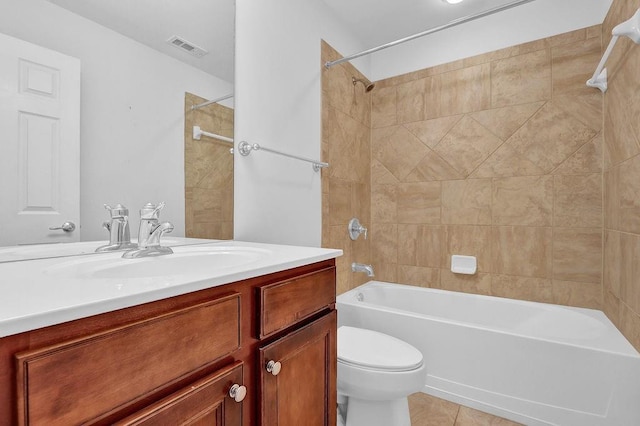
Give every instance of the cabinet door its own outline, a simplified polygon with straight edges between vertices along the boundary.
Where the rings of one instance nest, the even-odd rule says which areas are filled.
[[[291,426],[295,425],[316,426],[336,425],[336,311],[331,313],[300,329],[287,335],[260,349],[260,386],[261,424],[265,426]],[[268,371],[266,366],[271,362],[278,363]]]
[[[240,389],[235,399],[230,396],[230,391],[234,385],[242,386],[243,380],[242,362],[237,362],[232,365],[202,379],[135,414],[115,424],[119,426],[132,426],[137,425],[152,426],[156,425],[161,426],[171,425],[192,426],[206,425],[211,426],[242,426],[242,405],[241,401],[244,397],[243,390],[246,394],[246,389]]]

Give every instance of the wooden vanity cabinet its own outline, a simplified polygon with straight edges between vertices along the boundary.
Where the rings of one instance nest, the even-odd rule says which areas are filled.
[[[335,385],[336,369],[335,357],[336,349],[336,310],[294,332],[287,335],[260,349],[260,365],[264,367],[260,371],[260,399],[262,425],[281,426],[292,425],[323,426],[336,424],[336,389]]]
[[[236,362],[230,366],[200,380],[135,414],[115,423],[114,426],[163,426],[170,425],[193,426],[201,425],[214,426],[242,426],[242,407],[240,403],[229,396],[229,389],[243,382],[242,373],[242,362]]]
[[[0,339],[0,426],[27,425],[166,425],[170,424],[261,425],[267,426],[303,424],[335,425],[336,359],[335,261],[332,259],[300,267],[10,336]],[[276,376],[264,370],[267,359],[280,359],[282,371]],[[246,396],[234,398],[228,394],[234,385],[246,387]]]
[[[335,268],[330,267],[306,275],[260,287],[260,336],[281,336],[274,339],[265,339],[259,350],[260,379],[259,396],[261,425],[273,426],[299,425],[314,426],[336,425],[336,337],[337,317],[335,309]],[[299,327],[295,325],[315,315],[315,319]],[[278,331],[293,326],[295,330],[279,335]]]

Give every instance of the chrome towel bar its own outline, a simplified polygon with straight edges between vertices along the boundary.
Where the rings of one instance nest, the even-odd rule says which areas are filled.
[[[321,170],[322,168],[329,167],[328,163],[299,156],[286,153],[276,150],[264,147],[256,143],[251,144],[245,141],[241,141],[238,146],[238,152],[244,156],[248,156],[252,151],[256,151],[261,150],[275,154],[302,161],[312,163],[313,170],[317,172]]]

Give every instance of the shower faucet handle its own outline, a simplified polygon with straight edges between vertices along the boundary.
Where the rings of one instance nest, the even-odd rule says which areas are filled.
[[[357,218],[352,218],[348,225],[348,229],[350,238],[355,241],[359,236],[360,234],[364,233],[364,239],[367,239],[367,228],[362,225]]]

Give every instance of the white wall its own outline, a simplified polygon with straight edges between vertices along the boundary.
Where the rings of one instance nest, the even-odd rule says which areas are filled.
[[[107,239],[107,234],[100,224],[109,217],[102,204],[122,203],[130,209],[133,237],[137,231],[138,211],[145,202],[166,201],[167,206],[160,217],[175,224],[174,236],[184,236],[184,91],[210,99],[232,92],[232,84],[207,74],[67,11],[44,0],[1,0],[0,5],[0,32],[79,58],[82,63],[81,104],[81,240]]]
[[[537,0],[509,10],[417,39],[376,53],[371,56],[371,70],[370,79],[375,81],[472,56],[582,28],[602,23],[611,5],[612,0]]]
[[[249,0],[236,0],[236,52],[235,133],[236,141],[245,140],[290,153],[320,159],[321,115],[321,75],[320,45],[322,37],[339,51],[349,53],[362,48],[337,22],[322,1],[272,0],[268,2]],[[321,242],[321,197],[320,174],[314,172],[309,164],[263,152],[254,152],[247,157],[235,155],[235,200],[234,235],[236,239],[265,242],[319,246]]]

